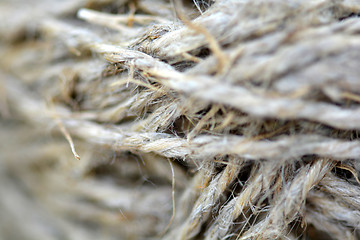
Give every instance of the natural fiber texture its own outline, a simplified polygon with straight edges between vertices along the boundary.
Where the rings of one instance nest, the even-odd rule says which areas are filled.
[[[0,3],[0,54],[0,97],[1,122],[0,129],[0,239],[170,239],[360,239],[360,184],[358,177],[360,170],[360,0],[215,0],[180,1],[158,0],[69,0],[65,1],[43,0],[33,1],[7,0]]]

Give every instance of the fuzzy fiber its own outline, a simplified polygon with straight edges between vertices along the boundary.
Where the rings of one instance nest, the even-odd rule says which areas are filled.
[[[83,240],[148,239],[180,240],[191,239],[360,239],[360,136],[360,0],[354,0],[113,0],[36,0],[2,0],[0,4],[0,144],[0,239],[58,240],[69,239]]]

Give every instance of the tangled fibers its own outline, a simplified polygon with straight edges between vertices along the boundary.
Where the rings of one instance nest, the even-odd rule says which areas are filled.
[[[96,240],[131,239],[207,239],[360,239],[360,104],[360,2],[356,0],[144,0],[40,0],[36,1],[4,0],[0,2],[0,82],[0,239]]]

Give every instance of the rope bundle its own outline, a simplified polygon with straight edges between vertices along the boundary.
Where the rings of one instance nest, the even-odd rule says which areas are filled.
[[[360,2],[353,0],[218,0],[214,1],[120,0],[106,0],[38,1],[34,4],[11,0],[0,3],[0,12],[4,19],[0,26],[1,121],[0,132],[2,158],[0,162],[0,211],[0,238],[13,239],[224,239],[360,239],[360,183],[358,179],[360,154],[360,95]]]

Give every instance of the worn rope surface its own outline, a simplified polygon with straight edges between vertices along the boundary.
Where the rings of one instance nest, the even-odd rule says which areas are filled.
[[[360,239],[360,183],[358,177],[360,170],[360,2],[356,0],[200,0],[193,1],[165,0],[59,0],[22,1],[5,0],[0,3],[0,54],[0,153],[0,239],[208,239]]]

